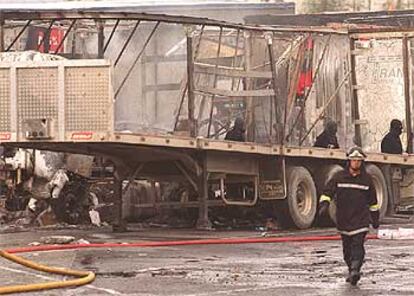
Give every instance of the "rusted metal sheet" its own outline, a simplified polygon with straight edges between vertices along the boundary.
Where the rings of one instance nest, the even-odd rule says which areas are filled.
[[[130,156],[145,162],[187,158],[190,152],[205,151],[210,151],[216,153],[225,152],[237,158],[242,155],[248,158],[253,158],[263,156],[283,156],[300,159],[309,159],[324,161],[328,159],[337,160],[346,160],[346,151],[343,149],[327,149],[308,147],[290,147],[275,145],[269,145],[212,140],[203,139],[179,138],[175,136],[160,136],[121,134],[117,133],[116,136],[109,141],[63,142],[47,142],[43,141],[14,143],[16,146],[24,148],[31,148],[54,151],[64,151],[70,153],[83,153],[87,154],[91,151],[96,151],[103,154]],[[414,155],[396,155],[368,152],[367,162],[410,166],[414,165]]]
[[[94,158],[94,156],[83,155],[77,154],[70,154],[66,156],[65,161],[65,168],[70,171],[76,173],[85,177],[90,177],[91,175]]]
[[[259,163],[258,159],[244,155],[233,155],[221,152],[208,152],[206,162],[207,166],[206,168],[208,172],[220,173],[219,172],[232,174],[247,175],[259,175]]]
[[[216,70],[214,66],[215,65],[196,63],[195,66],[195,72],[201,73],[204,74],[216,74],[221,76],[232,77],[239,77],[262,78],[268,78],[268,79],[272,78],[272,76],[271,72],[266,71],[246,71],[243,69],[237,69],[233,67],[218,66]]]
[[[254,31],[296,32],[314,32],[340,34],[346,34],[346,31],[336,30],[324,27],[298,27],[294,28],[286,27],[282,27],[276,28],[261,26],[244,25],[204,18],[196,17],[191,17],[180,15],[151,14],[141,13],[98,12],[86,11],[81,12],[69,11],[33,10],[18,11],[14,10],[3,10],[2,13],[5,20],[33,20],[76,19],[93,20],[97,19],[108,20],[135,20],[150,21],[154,22],[159,21],[166,23],[173,23],[195,25],[217,26],[221,26],[234,29],[246,29]]]
[[[246,90],[234,91],[222,89],[213,88],[207,87],[197,86],[196,92],[197,91],[209,94],[220,96],[229,97],[266,97],[274,95],[274,91],[270,89],[258,90]]]

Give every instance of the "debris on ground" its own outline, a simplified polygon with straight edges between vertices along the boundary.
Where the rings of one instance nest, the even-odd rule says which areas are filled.
[[[381,239],[394,239],[401,240],[401,239],[405,240],[410,239],[414,239],[414,228],[406,228],[400,227],[397,229],[379,229],[378,232],[378,238]]]
[[[88,240],[82,239],[80,239],[74,242],[72,243],[77,244],[91,244]]]
[[[59,222],[55,214],[51,208],[49,206],[48,208],[41,212],[36,218],[37,225],[41,226],[45,226],[54,225],[58,223]]]
[[[101,224],[100,216],[98,211],[94,210],[90,210],[89,213],[90,219],[92,224],[95,225],[99,227]]]
[[[19,150],[8,152],[8,157],[12,157],[9,163],[2,161],[0,165],[0,223],[2,231],[6,228],[11,231],[15,226],[28,227],[57,227],[66,228],[72,225],[80,226],[87,225],[98,227],[106,226],[115,220],[114,201],[114,185],[113,172],[105,166],[99,169],[95,166],[90,167],[88,159],[72,157],[70,163],[63,160],[69,158],[52,155],[44,159],[45,163],[49,161],[57,164],[51,169],[45,164],[46,169],[42,172],[35,174],[36,168],[21,170],[21,162],[13,158],[13,154],[18,155],[23,153]],[[197,224],[198,214],[198,208],[139,208],[138,204],[153,204],[158,200],[168,200],[174,202],[197,201],[197,193],[180,182],[156,182],[145,180],[124,180],[123,185],[123,208],[124,218],[129,222],[139,223],[144,227],[169,228],[193,228]],[[262,233],[279,229],[272,219],[267,218],[266,209],[259,214],[255,210],[241,209],[233,207],[217,208],[211,207],[208,212],[214,229],[254,230]]]
[[[51,236],[41,237],[39,241],[36,241],[29,244],[29,246],[38,246],[43,244],[50,245],[54,245],[73,244],[79,245],[84,244],[92,244],[87,240],[83,239],[83,238],[76,240],[76,238],[72,236],[62,236],[56,235],[58,236]]]
[[[55,169],[53,173],[49,168],[41,174],[35,175],[35,168],[27,169],[22,169],[20,161],[22,150],[14,150],[8,152],[6,160],[0,156],[0,223],[1,229],[11,229],[15,226],[32,227],[38,226],[43,227],[62,225],[93,225],[98,227],[108,225],[113,219],[113,194],[108,195],[104,192],[100,192],[97,188],[102,191],[101,186],[94,186],[96,181],[87,177],[87,172],[91,165],[85,165],[88,161],[77,161],[81,164],[76,164],[73,156],[70,162],[66,161],[65,168]],[[104,180],[99,183],[104,183],[112,187],[113,181]],[[49,161],[55,161],[52,157],[61,161],[58,156],[49,157]],[[72,170],[67,169],[72,166]],[[80,159],[84,159],[83,155]]]
[[[151,271],[151,275],[152,277],[161,276],[179,276],[179,277],[183,276],[187,276],[188,272],[184,270],[169,269],[165,269],[163,268],[155,271]]]
[[[75,237],[71,236],[49,236],[45,237],[41,237],[39,241],[43,244],[69,244],[75,241]]]

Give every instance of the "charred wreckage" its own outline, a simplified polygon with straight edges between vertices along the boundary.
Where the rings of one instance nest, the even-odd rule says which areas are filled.
[[[85,11],[22,11],[4,10],[0,15],[0,141],[7,151],[31,151],[31,155],[9,170],[11,161],[5,157],[2,164],[4,206],[12,210],[29,209],[37,220],[51,210],[59,220],[69,223],[98,219],[96,214],[105,195],[93,194],[101,186],[92,187],[90,178],[93,164],[104,168],[98,176],[109,174],[111,179],[114,229],[125,229],[125,217],[143,215],[148,209],[198,209],[197,227],[210,228],[209,209],[221,207],[243,207],[264,212],[266,217],[275,217],[280,224],[287,227],[308,228],[315,222],[318,193],[344,162],[346,149],[356,144],[367,151],[367,170],[373,177],[382,219],[386,214],[394,215],[412,206],[414,169],[412,126],[412,80],[410,69],[414,29],[410,18],[414,12],[343,14],[322,17],[316,25],[312,16],[272,16],[249,18],[250,22],[266,22],[262,25],[244,25],[202,18],[155,14]],[[408,155],[380,154],[379,146],[392,118],[400,118],[405,124],[403,139]],[[36,173],[45,157],[37,157],[41,149],[69,155],[91,155],[86,173],[80,169],[86,162],[82,160],[72,167],[66,159],[49,174]],[[329,120],[337,123],[338,149],[312,147],[315,140]],[[24,194],[25,188],[37,188],[38,179],[26,174],[31,170],[48,181],[41,186],[48,196],[35,202]],[[237,141],[225,137],[235,121],[241,123],[243,136]],[[125,194],[133,187],[135,194]],[[333,204],[330,218],[335,217]]]

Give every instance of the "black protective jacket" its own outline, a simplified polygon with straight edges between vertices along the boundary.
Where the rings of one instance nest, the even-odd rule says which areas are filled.
[[[229,131],[228,131],[225,137],[225,140],[236,141],[243,142],[245,141],[245,137],[244,130],[241,129],[236,127],[234,127]]]
[[[339,146],[337,138],[335,134],[331,134],[326,131],[324,131],[317,137],[315,143],[314,142],[314,147],[329,148],[339,148]]]
[[[362,167],[360,175],[352,176],[347,168],[335,175],[327,185],[321,197],[321,202],[330,202],[334,199],[336,202],[337,210],[336,214],[337,222],[337,228],[342,234],[349,235],[353,235],[359,233],[364,232],[369,230],[369,224],[373,221],[378,224],[379,214],[379,207],[378,207],[376,195],[371,176],[370,177]]]
[[[381,143],[381,153],[398,154],[402,154],[403,150],[401,141],[399,135],[391,131],[383,138],[383,139]]]

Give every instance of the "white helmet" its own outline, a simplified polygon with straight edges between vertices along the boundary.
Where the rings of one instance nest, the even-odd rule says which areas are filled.
[[[363,160],[367,157],[366,155],[360,147],[356,146],[351,148],[350,148],[347,153],[347,159],[350,160]]]

